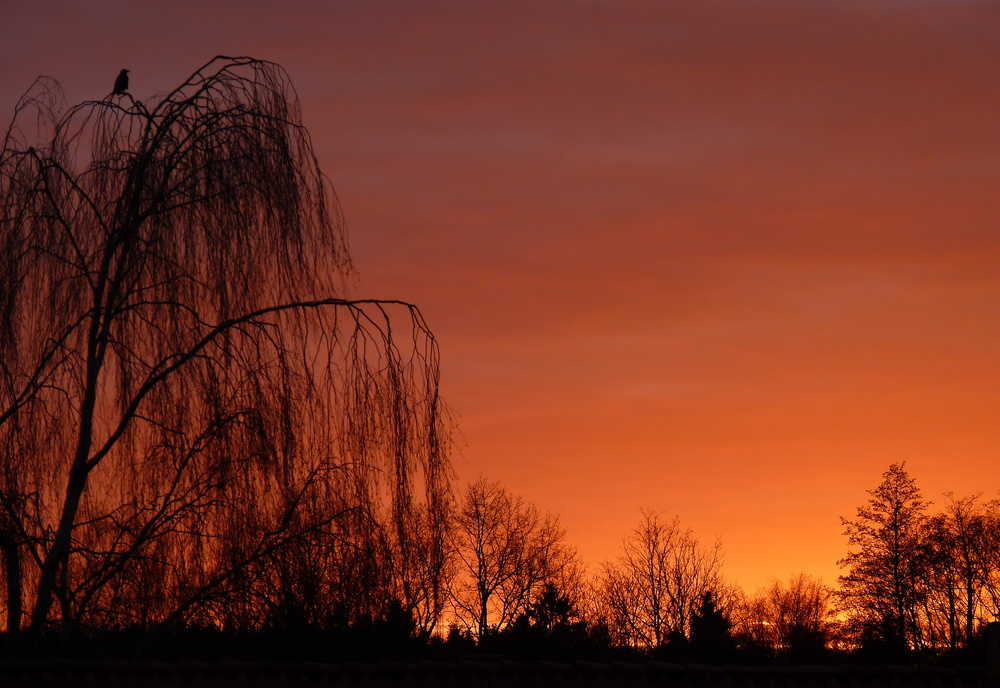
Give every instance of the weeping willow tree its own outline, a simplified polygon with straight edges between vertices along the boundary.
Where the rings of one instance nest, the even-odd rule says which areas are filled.
[[[0,157],[0,547],[4,562],[7,629],[83,626],[114,627],[196,623],[241,628],[293,615],[310,622],[331,605],[369,616],[393,596],[430,629],[441,609],[450,472],[446,454],[448,425],[438,393],[438,348],[418,309],[406,302],[350,299],[351,266],[340,207],[319,167],[292,87],[283,68],[254,59],[218,57],[196,71],[175,90],[144,103],[121,94],[64,109],[58,83],[41,78],[19,102]]]

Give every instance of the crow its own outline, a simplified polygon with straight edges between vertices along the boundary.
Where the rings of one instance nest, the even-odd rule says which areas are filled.
[[[122,95],[127,91],[129,83],[129,78],[128,76],[129,70],[125,69],[122,69],[115,81],[113,92],[114,95]]]

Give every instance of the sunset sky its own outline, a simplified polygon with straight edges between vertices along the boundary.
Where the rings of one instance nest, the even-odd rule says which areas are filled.
[[[1000,3],[953,0],[604,2],[28,2],[0,0],[0,113],[6,126],[18,98],[41,73],[61,80],[69,103],[106,97],[120,68],[131,69],[131,93],[142,100],[173,88],[216,54],[249,55],[283,64],[296,87],[319,158],[344,207],[358,279],[356,296],[406,299],[420,306],[441,345],[443,393],[457,417],[455,468],[463,481],[483,474],[557,514],[591,567],[612,556],[645,507],[677,515],[702,538],[723,540],[726,577],[752,591],[772,577],[807,571],[834,583],[847,547],[839,517],[852,516],[890,463],[904,461],[927,497],[941,505],[944,492],[1000,494]]]

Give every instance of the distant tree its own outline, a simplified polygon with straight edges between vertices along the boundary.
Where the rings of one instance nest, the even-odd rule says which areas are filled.
[[[745,625],[745,631],[754,643],[771,651],[774,655],[788,659],[816,659],[824,653],[828,643],[834,639],[837,625],[833,591],[817,579],[804,573],[790,577],[786,584],[774,579],[750,601],[750,623]]]
[[[862,642],[883,647],[884,651],[902,655],[926,645],[919,617],[921,591],[918,582],[924,561],[920,538],[925,524],[928,502],[924,501],[914,479],[905,471],[905,464],[892,464],[884,474],[882,483],[868,493],[872,496],[866,505],[858,508],[856,520],[842,519],[849,546],[857,548],[838,563],[849,571],[840,580],[839,598],[848,617],[848,625]]]
[[[425,617],[437,614],[444,596],[441,572],[448,498],[447,425],[438,392],[438,347],[415,306],[397,301],[349,300],[346,287],[352,273],[339,205],[315,158],[291,84],[280,66],[248,58],[217,57],[173,90],[143,104],[128,94],[62,109],[58,84],[42,78],[21,100],[0,152],[0,549],[6,561],[6,626],[11,633],[22,627],[23,599],[35,631],[49,625],[132,626],[199,624],[209,627],[257,626],[268,618],[316,617],[311,595],[327,606],[338,593],[337,576],[358,561],[358,552],[378,555],[348,573],[369,583],[381,606],[392,592],[412,611],[423,604]]]
[[[555,583],[550,582],[545,584],[524,613],[524,617],[534,626],[548,632],[562,626],[567,626],[579,620],[580,616],[574,602],[567,594],[563,593]]]
[[[975,637],[980,627],[993,617],[988,613],[990,582],[996,575],[995,531],[997,523],[988,505],[982,504],[978,494],[961,499],[948,492],[944,511],[927,518],[920,536],[922,555],[924,562],[918,582],[921,588],[922,613],[928,645],[932,648],[954,652]]]
[[[489,653],[499,653],[506,657],[534,660],[542,659],[557,660],[606,658],[613,651],[601,626],[588,623],[572,594],[565,592],[555,583],[547,583],[536,595],[526,610],[512,622],[497,632],[488,634],[480,640],[479,649]]]
[[[992,620],[1000,619],[1000,500],[992,500],[981,506],[974,520],[979,524],[972,530],[976,534],[973,539],[979,539],[981,530],[982,548],[979,552],[983,576],[982,581],[984,586],[980,599],[983,609],[983,614],[985,618]]]
[[[689,644],[691,656],[701,661],[716,663],[723,663],[733,654],[736,644],[732,634],[733,623],[716,604],[711,591],[705,591],[702,596],[700,605],[692,617]]]
[[[468,486],[457,507],[452,532],[457,568],[452,584],[451,599],[458,622],[480,639],[492,631],[501,630],[529,611],[531,603],[552,583],[566,589],[566,583],[578,572],[577,553],[565,542],[565,532],[554,515],[540,512],[537,506],[509,493],[501,484],[481,479]]]
[[[622,542],[622,551],[616,561],[604,563],[598,582],[601,614],[615,643],[654,650],[672,638],[689,638],[691,625],[707,594],[718,595],[724,587],[721,576],[722,552],[719,540],[709,547],[703,547],[690,529],[682,529],[678,518],[667,520],[657,512],[643,512],[643,522]]]

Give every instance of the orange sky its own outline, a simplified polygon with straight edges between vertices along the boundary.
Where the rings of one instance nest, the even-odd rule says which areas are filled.
[[[9,2],[0,3],[0,110],[6,114],[38,73],[60,78],[71,102],[106,95],[120,67],[132,69],[132,93],[141,99],[169,89],[216,53],[253,55],[283,63],[297,86],[322,165],[342,198],[360,278],[357,295],[408,299],[420,305],[442,344],[444,394],[460,418],[458,473],[466,479],[482,473],[560,515],[571,539],[593,565],[613,553],[644,507],[676,514],[704,538],[722,537],[728,577],[752,590],[771,577],[806,571],[833,581],[846,547],[838,517],[852,514],[891,462],[905,461],[927,497],[940,502],[942,492],[998,494],[1000,467],[1000,4],[954,0],[675,2],[364,2],[143,3]]]

